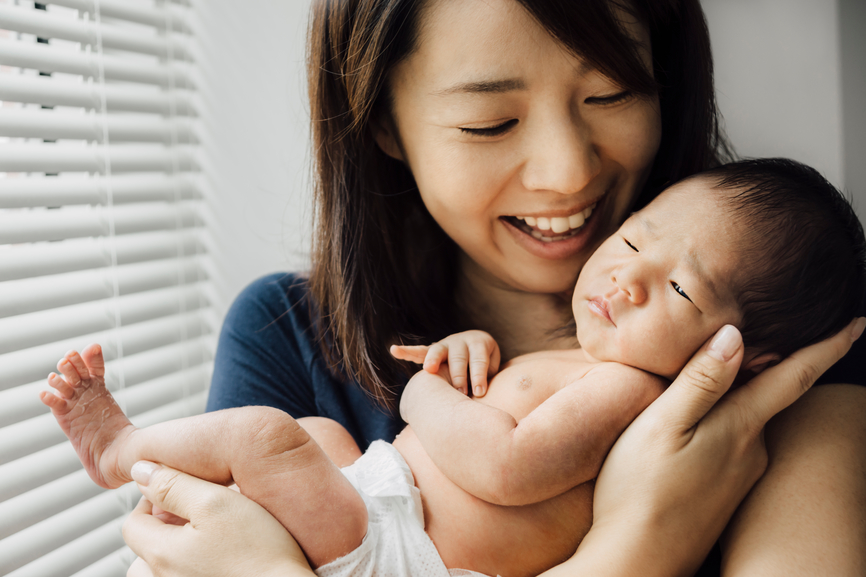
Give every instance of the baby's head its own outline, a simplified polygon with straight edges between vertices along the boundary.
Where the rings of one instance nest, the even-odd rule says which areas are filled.
[[[632,215],[590,258],[577,281],[573,304],[580,345],[594,359],[624,363],[673,379],[693,353],[725,323],[740,328],[747,351],[742,368],[756,370],[837,332],[862,311],[866,289],[866,242],[861,224],[843,196],[813,169],[785,159],[761,159],[731,163],[689,178],[668,188],[643,210]]]

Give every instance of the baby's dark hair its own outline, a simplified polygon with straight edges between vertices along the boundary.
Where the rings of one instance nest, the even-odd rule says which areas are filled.
[[[748,231],[743,239],[744,260],[735,291],[743,316],[740,329],[746,347],[757,354],[774,353],[784,358],[802,347],[818,342],[838,332],[856,316],[863,314],[866,301],[866,243],[863,228],[851,205],[840,192],[814,169],[789,159],[771,158],[745,160],[720,166],[692,177],[710,179],[714,189],[731,193],[721,195],[722,206],[730,209],[730,215],[744,223]]]

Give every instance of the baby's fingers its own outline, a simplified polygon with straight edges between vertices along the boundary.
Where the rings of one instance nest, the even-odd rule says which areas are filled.
[[[448,359],[448,347],[440,343],[435,343],[429,347],[426,353],[426,357],[423,362],[423,369],[429,373],[433,374],[437,374],[442,363]]]
[[[464,394],[468,394],[468,378],[467,378],[469,362],[469,350],[466,342],[459,342],[449,346],[447,351],[449,370],[453,387]]]
[[[424,363],[428,350],[427,346],[392,345],[390,348],[391,355],[400,360],[412,362],[419,364]]]
[[[500,363],[500,351],[498,345],[491,339],[486,340],[469,344],[469,369],[471,382],[473,389],[473,395],[477,398],[486,394],[487,388],[488,378],[493,376],[498,372]]]

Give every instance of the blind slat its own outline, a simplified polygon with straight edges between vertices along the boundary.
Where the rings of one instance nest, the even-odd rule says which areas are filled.
[[[146,202],[187,200],[198,199],[202,197],[194,178],[183,176],[172,177],[160,175],[120,175],[112,178],[110,183],[103,177],[85,178],[16,178],[0,180],[0,208],[58,207],[67,205],[86,204],[108,204],[108,188],[110,184],[113,205]]]
[[[125,387],[133,388],[142,383],[203,364],[209,356],[210,337],[199,337],[141,353],[108,363],[106,381],[110,391],[116,390],[118,372],[123,371]],[[38,398],[38,392],[47,388],[47,380],[43,379],[0,392],[0,428],[35,417],[48,410]],[[156,397],[154,402],[159,402],[165,396],[156,385],[151,385],[155,387],[151,392]],[[177,391],[183,391],[183,382]]]
[[[192,33],[187,23],[189,12],[177,6],[168,5],[159,9],[132,3],[127,0],[100,0],[100,13],[104,16],[151,26],[161,30],[168,30],[187,33]],[[79,10],[83,12],[90,12],[93,8],[92,0],[54,0],[45,3]]]
[[[144,384],[115,391],[115,397],[130,417],[166,404],[171,401],[181,400],[185,394],[201,392],[207,382],[204,377],[208,374],[204,367],[200,367],[196,370],[173,374],[149,386]],[[66,437],[49,411],[38,416],[9,426],[3,429],[3,434],[0,438],[0,462],[11,462],[24,456],[67,441]]]
[[[104,492],[51,518],[30,527],[0,542],[0,573],[6,574],[26,565],[39,558],[47,558],[52,551],[77,540],[89,532],[115,520],[121,523],[120,515],[125,515],[127,502],[136,503],[139,493],[135,484],[129,484],[113,492]],[[110,547],[109,552],[117,547]]]
[[[39,144],[5,144],[0,159],[0,172],[49,173],[72,172],[94,172],[103,173],[107,172],[106,155],[110,163],[111,172],[174,172],[178,170],[192,170],[198,167],[193,150],[186,147],[167,147],[136,145],[110,146],[68,146],[56,145],[49,147]]]
[[[41,76],[13,75],[0,75],[0,100],[12,102],[30,103],[48,106],[66,106],[100,110],[103,91],[108,112],[124,111],[131,112],[154,113],[163,115],[198,116],[191,93],[181,90],[166,91],[144,90],[139,86],[109,85],[101,87],[96,83],[88,82],[74,82]]]
[[[84,468],[21,495],[0,503],[0,540],[33,525],[97,495],[106,491],[95,484],[90,478]]]
[[[116,276],[120,296],[206,280],[206,273],[195,257],[124,266],[116,269],[109,268],[9,282],[0,284],[0,319],[55,308],[114,297],[114,280]]]
[[[0,464],[0,501],[12,498],[80,469],[81,464],[70,443],[66,442],[50,447],[7,464]],[[206,393],[199,393],[134,417],[130,420],[137,426],[141,427],[203,412],[206,401]]]
[[[175,257],[179,255],[196,255],[205,251],[198,229],[184,229],[179,231],[142,233],[125,235],[110,240],[105,238],[86,238],[67,240],[62,243],[47,243],[18,247],[13,251],[7,251],[0,256],[0,282],[103,267],[112,265],[110,245],[114,245],[118,266]]]
[[[0,5],[0,28],[34,35],[46,38],[56,38],[93,46],[97,46],[97,25],[93,22],[71,17],[58,16],[43,10],[36,10],[4,5]],[[103,48],[130,51],[166,58],[170,57],[178,59],[192,60],[192,56],[183,36],[162,37],[136,30],[119,29],[103,23],[99,29]]]
[[[116,355],[114,340],[119,335],[123,342],[123,355],[132,355],[187,339],[194,338],[210,333],[212,329],[207,322],[207,317],[198,310],[174,317],[169,317],[123,327],[116,331],[103,331],[6,354],[0,356],[0,366],[5,367],[0,379],[0,390],[6,390],[43,379],[54,370],[57,360],[69,350],[81,347],[93,342],[101,343],[106,360],[114,359]]]
[[[32,69],[44,72],[58,72],[95,78],[99,78],[100,64],[98,57],[81,52],[74,52],[40,43],[29,44],[8,40],[0,40],[0,60],[4,65]],[[102,60],[102,67],[106,80],[127,81],[166,87],[177,86],[194,89],[194,83],[188,67],[175,61],[171,65],[133,61],[116,56],[103,55]]]
[[[31,242],[64,240],[72,238],[108,236],[110,229],[110,216],[114,221],[114,232],[118,235],[170,229],[190,228],[198,224],[198,214],[194,207],[187,205],[161,204],[116,206],[110,211],[105,207],[68,207],[61,210],[27,211],[4,214],[0,213],[0,244],[13,244]]]
[[[83,569],[68,577],[126,577],[128,569],[136,557],[136,556],[128,547],[124,546]],[[64,577],[68,574],[64,573]]]
[[[125,326],[198,309],[206,305],[198,286],[193,285],[181,287],[156,290],[110,299],[21,315],[0,319],[0,355],[101,331],[113,329],[116,323],[115,306],[119,311],[119,317]]]
[[[100,114],[64,114],[49,110],[0,109],[0,136],[52,140],[70,139],[100,142],[104,141],[103,119]],[[169,145],[173,143],[193,144],[199,141],[190,122],[182,118],[170,120],[137,116],[128,116],[108,115],[105,121],[111,143],[126,142],[154,142]]]

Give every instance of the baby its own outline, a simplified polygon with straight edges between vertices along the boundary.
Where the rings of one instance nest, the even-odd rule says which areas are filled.
[[[354,464],[340,471],[296,421],[279,410],[259,406],[231,409],[136,429],[122,412],[104,386],[104,362],[97,344],[66,355],[48,381],[55,391],[41,393],[95,482],[110,489],[130,481],[132,464],[140,460],[157,461],[214,482],[236,482],[242,492],[266,508],[293,534],[319,575],[463,575],[456,567],[507,577],[537,574],[571,556],[592,522],[592,483],[607,452],[628,424],[658,396],[700,346],[726,323],[739,327],[747,350],[741,371],[755,373],[800,348],[840,331],[861,309],[866,288],[866,243],[861,225],[841,195],[813,170],[788,160],[755,160],[726,165],[677,183],[632,217],[589,258],[576,284],[572,303],[580,349],[532,353],[511,360],[492,378],[487,395],[473,400],[454,387],[445,364],[446,348],[463,347],[499,356],[491,337],[477,331],[453,335],[434,348],[395,347],[395,356],[429,363],[407,383],[399,410],[409,425],[391,445],[377,440]]]

